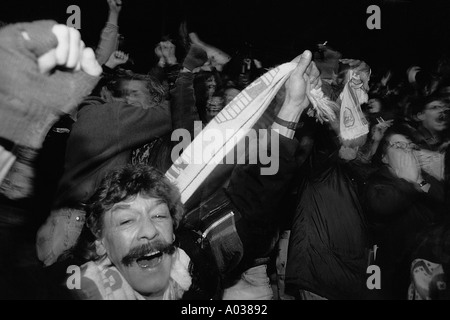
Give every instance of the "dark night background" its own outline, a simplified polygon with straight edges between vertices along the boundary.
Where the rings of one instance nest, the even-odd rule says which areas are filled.
[[[314,44],[327,40],[330,45],[343,53],[345,57],[363,59],[376,69],[384,66],[404,70],[413,63],[426,67],[450,50],[450,1],[372,0],[341,0],[337,1],[325,0],[304,1],[280,0],[275,1],[237,0],[158,0],[147,1],[139,0],[123,0],[124,5],[119,23],[121,33],[125,35],[127,41],[126,45],[136,62],[136,67],[145,70],[155,62],[153,52],[154,45],[166,34],[176,37],[179,24],[183,18],[187,18],[189,30],[197,32],[202,39],[233,55],[244,50],[246,46],[251,45],[253,57],[260,59],[265,66],[286,62],[307,48],[311,49]],[[100,32],[106,21],[108,9],[106,0],[59,0],[23,1],[19,0],[10,3],[1,10],[0,19],[7,22],[26,21],[41,19],[53,19],[64,24],[70,15],[66,13],[67,6],[74,4],[81,7],[81,34],[88,46],[96,47]],[[369,16],[365,11],[370,4],[377,4],[381,10],[381,30],[367,30],[366,21]]]

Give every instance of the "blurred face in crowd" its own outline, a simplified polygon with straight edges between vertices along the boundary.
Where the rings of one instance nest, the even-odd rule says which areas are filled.
[[[136,80],[130,80],[122,82],[122,90],[124,94],[123,98],[128,104],[140,107],[147,109],[155,105],[151,95],[146,85],[146,81]]]
[[[448,125],[448,112],[450,109],[448,105],[443,101],[439,100],[435,100],[428,103],[422,112],[418,113],[417,117],[422,123],[425,128],[432,132],[438,132],[442,131],[446,129]]]
[[[210,76],[210,77],[205,80],[207,81],[205,81],[209,97],[210,96],[212,96],[216,90],[217,84],[215,79],[214,76]]]
[[[371,113],[377,113],[381,112],[382,107],[381,102],[379,99],[373,98],[368,101],[368,112]]]
[[[106,250],[107,255],[133,289],[149,299],[160,299],[169,284],[170,272],[172,264],[171,245],[174,239],[173,232],[173,221],[167,205],[159,199],[144,197],[139,195],[134,198],[117,203],[103,216],[103,228],[100,239],[96,243],[100,250]]]
[[[222,97],[218,96],[214,96],[208,100],[208,103],[206,108],[207,110],[207,115],[208,121],[209,121],[217,115],[223,109],[224,105],[224,100]]]
[[[234,88],[228,88],[224,93],[224,105],[228,105],[240,92],[238,89]]]

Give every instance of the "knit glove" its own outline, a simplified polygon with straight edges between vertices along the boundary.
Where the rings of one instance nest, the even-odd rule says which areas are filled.
[[[82,71],[74,71],[57,70],[49,74],[43,74],[39,70],[37,61],[39,57],[57,46],[57,39],[51,29],[57,23],[53,21],[36,21],[29,23],[21,23],[10,25],[0,29],[0,136],[18,144],[25,146],[36,147],[36,145],[30,145],[28,140],[30,135],[29,129],[31,125],[64,113],[69,113],[81,102],[82,98],[90,93],[98,81],[100,77],[93,77]],[[44,137],[40,137],[42,141]]]
[[[206,51],[198,45],[192,44],[188,53],[184,60],[183,65],[183,67],[187,68],[188,70],[192,71],[197,68],[202,66],[208,61],[208,57]]]

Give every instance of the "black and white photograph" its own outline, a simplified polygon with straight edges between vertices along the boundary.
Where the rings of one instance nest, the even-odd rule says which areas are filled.
[[[19,0],[2,4],[0,11],[0,300],[178,300],[174,307],[164,306],[173,318],[230,318],[239,315],[270,318],[284,311],[308,306],[298,300],[450,300],[450,2],[442,0],[266,0],[45,0],[35,1]]]

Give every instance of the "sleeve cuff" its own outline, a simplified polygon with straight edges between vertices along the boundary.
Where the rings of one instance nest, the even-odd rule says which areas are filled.
[[[108,27],[113,29],[117,29],[118,31],[119,27],[119,26],[110,22],[107,22],[105,26],[105,28],[109,28]]]

